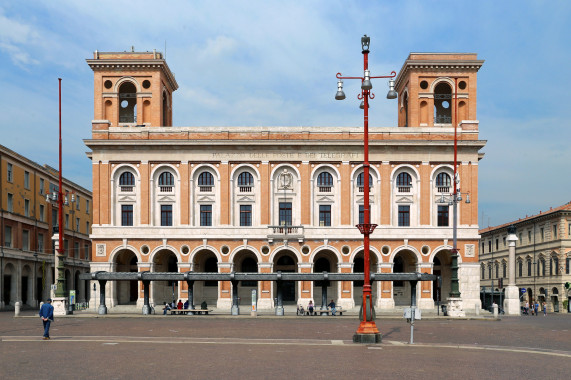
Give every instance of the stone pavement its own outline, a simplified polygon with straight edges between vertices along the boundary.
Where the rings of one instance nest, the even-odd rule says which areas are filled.
[[[50,341],[41,341],[41,321],[30,311],[15,319],[12,313],[0,312],[0,329],[1,349],[0,372],[3,378],[37,378],[38,374],[47,372],[59,378],[84,378],[119,379],[160,377],[171,378],[225,379],[230,378],[356,378],[362,376],[373,378],[441,379],[446,378],[518,378],[564,379],[571,373],[571,314],[552,314],[547,317],[505,317],[498,321],[490,319],[462,320],[439,318],[417,321],[415,327],[415,345],[409,345],[410,325],[400,318],[379,318],[377,324],[383,335],[383,343],[379,345],[357,345],[350,341],[358,325],[356,316],[330,317],[265,317],[251,318],[247,316],[144,316],[111,315],[100,317],[90,313],[58,318],[52,326]]]

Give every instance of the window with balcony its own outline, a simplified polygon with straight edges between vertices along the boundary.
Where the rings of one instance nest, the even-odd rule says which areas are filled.
[[[452,90],[450,85],[444,82],[442,82],[435,86],[434,93],[434,124],[452,124],[451,111]]]
[[[133,205],[121,205],[121,225],[124,226],[133,226]]]
[[[403,193],[409,193],[411,190],[412,183],[412,179],[411,175],[405,172],[401,172],[397,177],[397,186],[398,192]]]
[[[214,185],[214,179],[213,175],[209,172],[204,171],[200,174],[198,178],[198,184],[200,192],[212,192],[212,189]]]
[[[449,206],[447,205],[439,205],[438,208],[437,213],[438,211],[437,220],[437,226],[449,226]]]
[[[243,193],[247,193],[252,192],[252,187],[254,182],[252,174],[248,172],[242,172],[238,177],[238,183],[239,191]]]
[[[328,193],[332,191],[333,183],[333,177],[330,173],[326,172],[323,172],[318,175],[317,181],[317,185],[320,193],[328,192],[326,193]]]
[[[406,227],[410,226],[410,206],[408,205],[399,205],[398,208],[398,226],[402,227]]]
[[[364,191],[365,183],[365,179],[364,172],[362,172],[358,175],[357,180],[357,182],[358,192],[363,193]],[[369,173],[369,190],[370,190],[373,184],[373,180],[371,175]]]
[[[441,193],[448,193],[450,192],[451,180],[450,176],[446,173],[439,173],[436,178],[436,183],[437,191]]]
[[[287,226],[291,226],[292,224],[292,203],[290,202],[280,202],[279,205],[279,225],[281,226],[285,225]]]
[[[161,216],[161,226],[172,226],[173,224],[172,211],[172,205],[162,205],[160,206]]]
[[[252,226],[252,205],[240,205],[240,226]]]
[[[322,226],[331,226],[331,205],[319,205],[319,225]]]
[[[200,226],[212,226],[212,205],[200,205]]]
[[[174,176],[169,172],[163,172],[159,177],[158,185],[159,187],[159,191],[169,193],[173,191],[174,183]]]
[[[122,173],[119,179],[119,184],[121,192],[132,192],[135,185],[135,179],[134,175],[130,172],[126,172]]]

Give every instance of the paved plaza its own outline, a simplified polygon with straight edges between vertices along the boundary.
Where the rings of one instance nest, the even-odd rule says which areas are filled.
[[[378,345],[357,345],[350,340],[358,325],[357,316],[330,317],[262,316],[258,317],[217,315],[205,316],[162,316],[110,315],[101,317],[87,313],[57,318],[51,328],[51,341],[42,341],[41,321],[29,310],[17,318],[9,312],[0,313],[1,362],[0,369],[3,378],[36,379],[39,373],[48,373],[60,379],[83,378],[105,379],[186,378],[192,379],[267,378],[354,378],[358,377],[424,379],[461,378],[465,379],[488,378],[517,379],[521,378],[566,379],[571,371],[571,314],[561,314],[533,317],[505,317],[498,321],[490,318],[454,320],[443,317],[432,317],[415,322],[415,345],[409,345],[410,325],[396,315],[379,317],[377,324],[383,335],[383,343]]]

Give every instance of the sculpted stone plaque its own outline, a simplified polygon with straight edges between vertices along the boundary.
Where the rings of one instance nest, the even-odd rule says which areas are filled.
[[[96,256],[106,257],[106,245],[104,244],[96,244]]]
[[[465,256],[466,257],[474,257],[475,255],[475,245],[473,244],[465,244],[465,250],[464,248]]]

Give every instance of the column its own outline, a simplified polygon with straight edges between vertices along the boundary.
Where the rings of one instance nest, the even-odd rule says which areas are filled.
[[[381,281],[381,294],[377,298],[377,305],[374,306],[379,309],[394,309],[395,307],[392,288],[392,281]],[[392,273],[393,269],[393,263],[379,263],[378,266],[378,272],[383,273]]]
[[[506,315],[520,315],[519,289],[516,285],[515,276],[516,271],[515,252],[515,246],[518,239],[516,235],[516,227],[512,225],[508,227],[508,235],[507,239],[508,243],[508,251],[509,255],[508,260],[508,285],[505,291],[505,297],[503,307]]]

